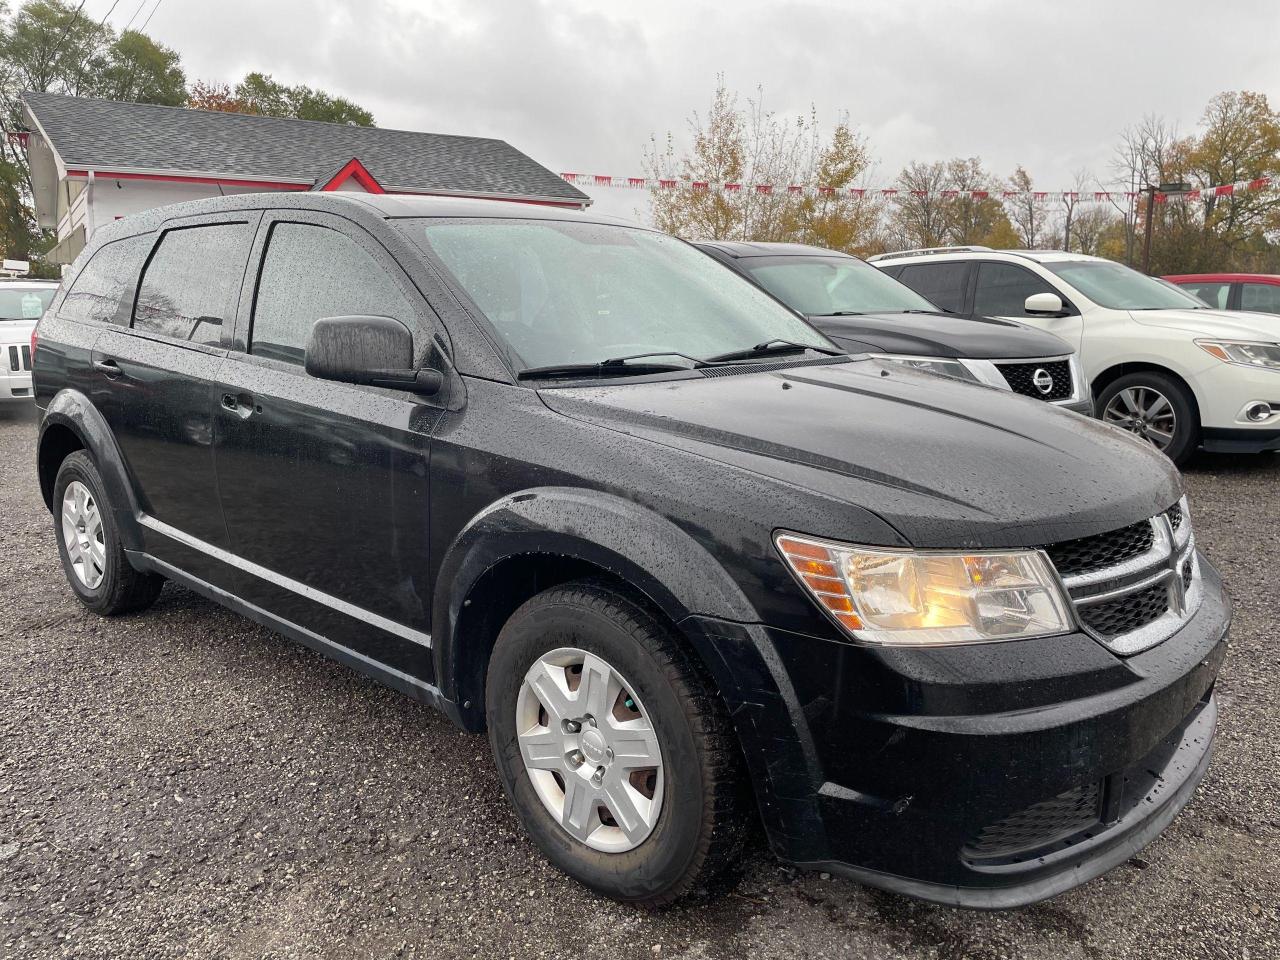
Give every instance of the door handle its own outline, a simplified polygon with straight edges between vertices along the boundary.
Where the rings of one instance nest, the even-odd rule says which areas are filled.
[[[114,360],[107,360],[93,361],[93,367],[104,375],[109,379],[114,380],[123,375],[121,370]]]
[[[236,413],[241,419],[245,419],[257,412],[261,412],[261,406],[253,403],[252,397],[246,394],[239,394],[223,393],[221,397],[221,405],[223,409]]]

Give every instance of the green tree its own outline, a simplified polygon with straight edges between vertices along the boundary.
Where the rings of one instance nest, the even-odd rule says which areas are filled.
[[[94,95],[108,99],[179,106],[187,102],[186,78],[177,52],[158,43],[137,30],[128,30],[107,47],[101,59],[101,66],[89,86]]]
[[[273,117],[291,118],[361,126],[374,126],[374,118],[370,112],[350,101],[303,85],[289,86],[276,81],[269,75],[255,72],[247,75],[234,89],[234,99],[243,109],[237,111]]]

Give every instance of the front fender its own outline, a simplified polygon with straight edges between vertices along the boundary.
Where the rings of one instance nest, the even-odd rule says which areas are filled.
[[[70,430],[93,460],[106,488],[105,492],[111,505],[121,539],[126,550],[137,551],[142,549],[142,533],[137,520],[140,510],[122,455],[106,420],[84,393],[68,388],[58,392],[46,407],[40,423],[37,459],[41,491],[47,506],[52,510],[52,492],[57,469],[61,461],[54,463],[48,454],[52,447],[55,428]]]
[[[474,677],[483,675],[483,665],[473,661],[488,657],[488,650],[466,650],[458,628],[469,593],[485,573],[506,558],[545,555],[581,561],[603,570],[634,586],[676,623],[694,614],[739,622],[753,622],[759,619],[751,603],[715,557],[676,524],[644,507],[611,494],[577,488],[543,487],[529,489],[501,499],[476,516],[457,536],[444,557],[436,582],[433,622],[436,676],[446,696],[469,711],[468,701],[478,701],[480,691],[468,689]]]

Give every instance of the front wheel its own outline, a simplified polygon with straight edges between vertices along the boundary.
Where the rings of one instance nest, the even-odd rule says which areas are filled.
[[[486,707],[490,740],[506,792],[530,837],[553,863],[588,887],[615,899],[652,905],[664,904],[710,882],[738,860],[744,833],[743,776],[738,750],[723,706],[669,627],[643,605],[612,589],[588,581],[553,588],[527,601],[511,617],[498,636],[488,669]]]
[[[1131,432],[1165,454],[1176,464],[1184,464],[1199,446],[1200,426],[1198,412],[1193,398],[1184,386],[1169,376],[1152,371],[1142,371],[1121,377],[1107,386],[1098,397],[1099,418],[1105,422]]]

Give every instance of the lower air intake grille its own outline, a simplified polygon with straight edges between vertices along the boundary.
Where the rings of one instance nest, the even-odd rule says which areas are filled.
[[[1110,638],[1136,630],[1156,620],[1169,609],[1169,593],[1167,584],[1162,581],[1150,587],[1114,600],[1096,604],[1078,606],[1077,613],[1082,621],[1102,638]]]
[[[1048,401],[1067,400],[1073,395],[1074,389],[1069,361],[1064,360],[1033,362],[997,365],[1013,392]]]
[[[1061,576],[1066,576],[1100,567],[1111,566],[1140,555],[1151,549],[1154,541],[1154,535],[1150,521],[1144,520],[1124,528],[1093,536],[1056,543],[1045,548]]]
[[[1021,852],[1037,850],[1084,830],[1099,821],[1101,786],[1096,782],[1063,793],[1051,799],[1026,808],[982,830],[963,850],[963,855],[971,859],[1009,858]]]

